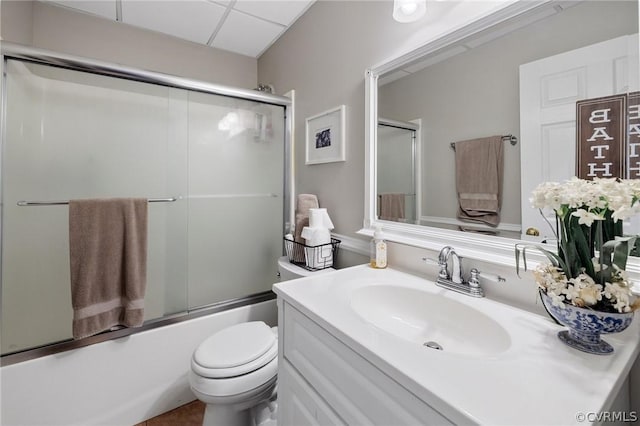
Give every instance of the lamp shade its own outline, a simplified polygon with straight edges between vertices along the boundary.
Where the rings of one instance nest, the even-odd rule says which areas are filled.
[[[393,17],[396,21],[403,23],[414,22],[421,18],[426,13],[426,0],[394,0]]]

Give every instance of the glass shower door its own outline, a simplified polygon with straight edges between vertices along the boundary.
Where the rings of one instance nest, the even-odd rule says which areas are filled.
[[[378,197],[377,201],[378,217],[382,219],[408,223],[416,223],[416,181],[415,172],[416,168],[415,147],[415,131],[410,129],[402,128],[383,124],[379,124],[377,142],[377,191]],[[397,206],[398,202],[402,204],[402,210]]]
[[[190,93],[188,129],[189,137],[189,230],[188,235],[189,307],[192,308],[270,290],[273,283],[277,281],[277,259],[282,253],[283,218],[284,148],[284,108],[250,101],[198,93]]]
[[[6,65],[6,129],[2,168],[2,354],[71,338],[72,313],[70,291],[68,229],[68,205],[18,206],[19,201],[52,201],[85,198],[130,197],[155,198],[173,197],[186,192],[186,136],[172,130],[170,106],[186,115],[186,92],[175,89],[19,61],[9,60]],[[186,208],[177,202],[150,204],[148,218],[148,277],[145,301],[145,320],[187,310],[186,246],[183,242],[171,240],[173,234],[186,234]]]
[[[69,264],[68,208],[65,204],[19,205],[19,201],[44,202],[73,199],[122,197],[175,198],[175,202],[151,203],[148,209],[147,285],[145,299],[145,321],[158,319],[205,306],[268,291],[277,279],[277,258],[282,254],[285,202],[285,107],[9,59],[6,63],[6,113],[2,165],[2,270],[1,353],[6,354],[70,339],[72,316]]]

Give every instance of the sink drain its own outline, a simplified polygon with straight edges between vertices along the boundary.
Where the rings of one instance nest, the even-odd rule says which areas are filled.
[[[439,350],[443,350],[443,347],[436,342],[432,341],[428,341],[423,344],[423,346],[425,346],[429,348]]]

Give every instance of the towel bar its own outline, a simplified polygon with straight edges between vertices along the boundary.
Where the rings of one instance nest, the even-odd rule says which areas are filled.
[[[66,200],[61,200],[59,201],[18,201],[17,204],[19,206],[39,206],[60,205],[68,205],[70,201]],[[148,203],[157,202],[175,202],[179,198],[173,197],[171,198],[154,198],[148,199]]]
[[[512,146],[515,146],[517,144],[517,140],[518,141],[516,136],[509,134],[511,135],[506,135],[502,136],[502,140],[504,141],[508,140]],[[451,142],[453,143],[450,143],[450,147],[455,151],[455,142]]]
[[[404,193],[401,195],[408,196],[414,196],[417,194],[413,193]],[[381,198],[382,196],[382,194],[378,194],[378,198]]]

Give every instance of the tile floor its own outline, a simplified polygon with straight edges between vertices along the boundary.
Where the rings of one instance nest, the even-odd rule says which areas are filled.
[[[203,421],[205,406],[203,402],[197,400],[182,406],[163,414],[140,423],[134,426],[201,426]]]

